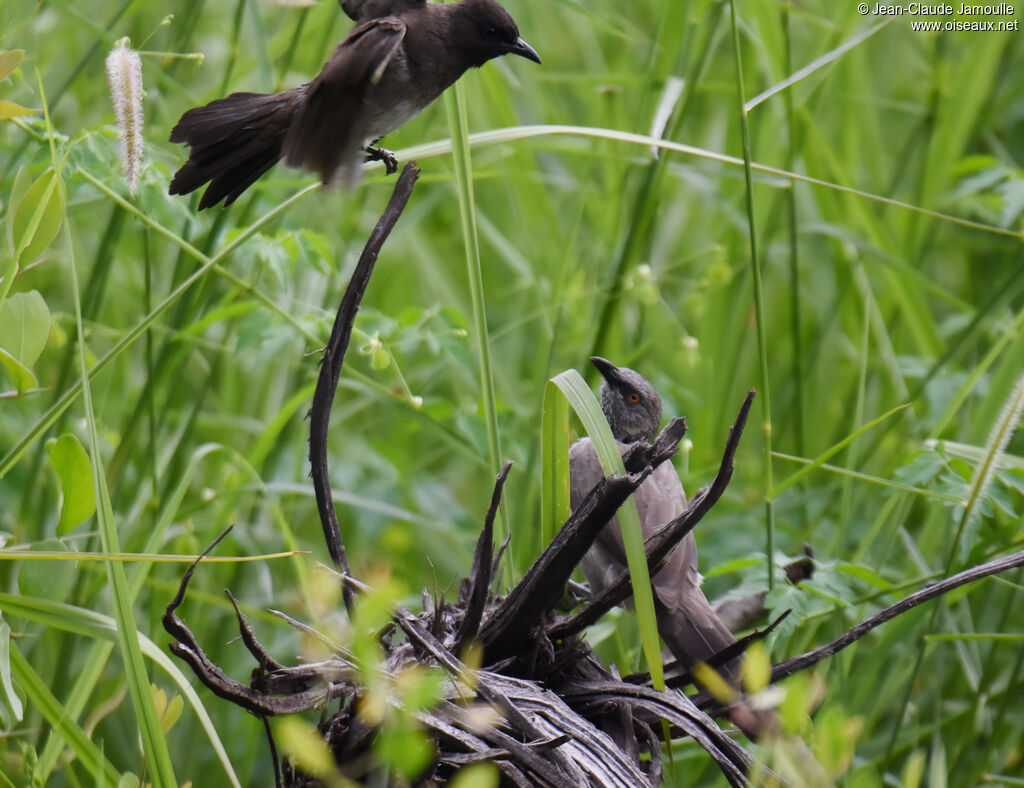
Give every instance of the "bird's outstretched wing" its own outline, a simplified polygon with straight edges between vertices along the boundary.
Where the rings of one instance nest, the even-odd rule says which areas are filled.
[[[345,14],[355,21],[360,22],[380,17],[399,14],[404,10],[412,9],[426,5],[426,0],[339,0],[340,5]]]
[[[406,24],[396,17],[374,18],[354,28],[338,46],[330,59],[316,78],[305,86],[302,101],[285,139],[283,152],[287,165],[319,173],[325,183],[331,181],[340,167],[342,180],[352,182],[355,174],[352,170],[358,163],[357,155],[365,143],[367,133],[364,103],[399,50],[406,33]]]

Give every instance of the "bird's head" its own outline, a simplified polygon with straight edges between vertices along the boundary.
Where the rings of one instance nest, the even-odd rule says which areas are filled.
[[[601,357],[595,356],[590,359],[603,377],[601,388],[601,407],[616,440],[627,444],[639,440],[652,440],[657,432],[662,413],[660,397],[651,384],[640,374],[629,368],[618,367]]]
[[[541,59],[538,53],[520,37],[516,23],[508,12],[495,0],[463,0],[451,6],[456,35],[454,39],[471,66],[477,67],[494,58],[507,54],[516,54],[540,64]]]

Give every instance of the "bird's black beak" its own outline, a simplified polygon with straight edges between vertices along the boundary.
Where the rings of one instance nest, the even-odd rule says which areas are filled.
[[[590,360],[608,383],[613,385],[619,382],[620,378],[619,372],[619,368],[609,361],[599,356],[591,356]]]
[[[507,48],[507,53],[518,55],[535,62],[541,65],[542,61],[538,53],[521,37],[517,37],[516,41]]]

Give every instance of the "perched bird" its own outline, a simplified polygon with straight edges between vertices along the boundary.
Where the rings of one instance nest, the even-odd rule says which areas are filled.
[[[352,186],[359,178],[360,154],[365,150],[372,160],[383,160],[390,174],[397,167],[393,154],[371,145],[424,109],[467,70],[507,53],[542,62],[536,51],[520,37],[515,21],[496,0],[465,0],[450,4],[435,4],[420,0],[340,0],[341,8],[358,24],[343,40],[312,82],[274,94],[236,93],[185,113],[171,132],[170,141],[190,145],[189,160],[174,174],[169,194],[187,194],[210,182],[198,206],[205,209],[223,200],[226,207],[283,157],[287,165],[319,174],[325,184],[338,180]]]
[[[688,669],[735,643],[736,639],[718,617],[701,589],[702,577],[698,570],[695,538],[691,532],[679,542],[668,555],[661,569],[651,577],[659,633],[674,656]],[[644,377],[632,369],[617,366],[599,356],[590,359],[602,375],[601,407],[622,454],[635,441],[653,441],[658,429],[662,411],[660,396]],[[633,494],[645,540],[661,526],[685,513],[687,501],[682,484],[671,462],[666,461],[657,467]],[[603,529],[582,561],[582,568],[593,593],[598,593],[628,567],[617,517],[613,518]],[[582,438],[570,448],[570,504],[574,510],[605,475],[590,438]],[[746,707],[732,713],[734,721],[747,732],[756,735],[757,721]],[[735,658],[717,669],[729,683],[738,687],[740,659]]]

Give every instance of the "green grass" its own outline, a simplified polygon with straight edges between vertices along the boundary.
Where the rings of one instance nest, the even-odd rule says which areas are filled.
[[[421,587],[444,589],[468,571],[498,463],[513,458],[503,522],[519,569],[539,551],[542,516],[542,406],[545,381],[573,366],[596,384],[586,358],[595,352],[643,372],[663,394],[666,415],[686,415],[692,447],[683,479],[691,492],[711,480],[731,422],[748,388],[761,389],[762,419],[744,436],[731,489],[696,533],[710,595],[769,584],[766,544],[789,556],[810,543],[822,565],[809,590],[794,591],[776,574],[770,604],[795,610],[769,645],[776,660],[824,642],[915,586],[1024,543],[1024,446],[1010,402],[1024,369],[1024,171],[1024,55],[1019,32],[913,33],[906,15],[885,25],[850,4],[735,4],[673,0],[506,3],[545,65],[506,57],[464,77],[459,108],[437,103],[385,141],[424,168],[414,198],[384,250],[364,302],[333,415],[329,454],[343,535],[357,576],[374,583],[390,573],[403,604],[417,605]],[[308,476],[306,412],[322,346],[350,270],[393,185],[377,168],[354,193],[317,190],[310,176],[277,167],[227,211],[194,212],[195,200],[165,195],[185,152],[165,139],[182,111],[234,90],[272,90],[309,79],[350,25],[332,2],[297,10],[266,3],[186,0],[174,5],[10,1],[0,6],[0,50],[25,49],[20,68],[0,85],[0,99],[37,109],[48,108],[52,137],[42,113],[0,122],[0,211],[37,180],[47,195],[16,227],[64,227],[25,258],[11,257],[6,218],[0,236],[0,348],[12,351],[12,313],[38,290],[52,319],[41,354],[23,364],[37,383],[19,396],[7,366],[0,369],[0,523],[6,549],[193,555],[234,522],[217,555],[312,554],[200,567],[181,612],[215,661],[242,681],[253,667],[221,589],[231,587],[272,653],[289,663],[305,644],[268,606],[338,632],[341,614],[324,601],[314,561],[326,559]],[[192,705],[167,733],[152,716],[146,682],[180,694],[159,619],[183,571],[181,563],[66,561],[40,554],[0,560],[0,784],[87,785],[126,771],[156,783],[227,784],[227,772]],[[1022,693],[1021,576],[994,579],[891,622],[819,669],[825,697],[804,737],[847,785],[902,784],[921,764],[927,785],[971,786],[1024,775],[1024,720],[1013,701]],[[123,35],[140,49],[205,57],[144,56],[146,161],[137,198],[126,198],[103,60]],[[270,761],[259,722],[197,688],[240,784],[267,783]],[[99,513],[69,532],[59,531],[61,485],[46,443],[71,433],[87,451]],[[628,671],[640,661],[635,622],[625,613],[591,636]],[[697,747],[682,744],[673,754],[680,786],[721,783]],[[660,133],[649,136],[670,76],[686,82]],[[464,117],[468,144],[469,169],[453,160],[449,117]]]

